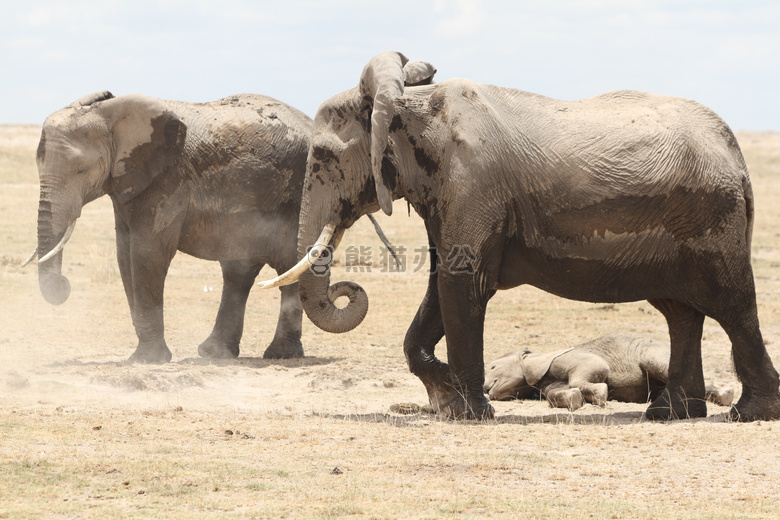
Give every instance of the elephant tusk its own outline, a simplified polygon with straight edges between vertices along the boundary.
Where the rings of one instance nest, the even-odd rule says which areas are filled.
[[[36,257],[37,253],[37,248],[36,248],[27,260],[26,260],[21,264],[20,268],[24,268],[27,265]]]
[[[379,224],[373,215],[369,213],[367,215],[369,219],[372,223],[378,236],[390,253],[394,259],[396,263],[397,268],[400,269],[401,267],[401,263],[393,245],[391,244],[381,228]]]
[[[299,261],[296,265],[286,272],[270,280],[258,282],[258,285],[263,289],[272,288],[292,284],[298,281],[299,277],[311,266],[313,261],[317,259],[328,245],[333,235],[335,229],[335,225],[330,223],[325,225],[319,237],[312,248],[306,256]]]
[[[49,252],[45,255],[39,258],[39,264],[47,261],[59,253],[63,248],[67,242],[70,238],[74,230],[76,221],[73,221],[68,227],[59,243]]]

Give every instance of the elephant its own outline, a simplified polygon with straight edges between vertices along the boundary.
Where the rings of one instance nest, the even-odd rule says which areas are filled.
[[[495,360],[486,367],[484,390],[491,400],[526,399],[540,395],[545,397],[552,407],[567,408],[572,411],[581,408],[585,402],[603,406],[608,399],[624,402],[645,403],[658,397],[666,386],[668,379],[670,349],[668,345],[636,334],[622,333],[612,333],[570,348],[546,353],[534,353],[526,349],[507,354]],[[705,385],[705,396],[707,400],[723,406],[730,406],[733,400],[733,388]]]
[[[663,392],[651,402],[645,415],[656,420],[707,415],[701,356],[701,337],[705,315],[717,321],[730,338],[736,372],[744,390],[729,414],[741,421],[780,418],[779,379],[760,334],[750,254],[755,205],[749,175],[736,139],[726,123],[711,110],[691,100],[636,91],[617,91],[575,101],[557,100],[533,93],[455,78],[434,83],[432,64],[409,63],[403,53],[386,52],[373,57],[362,70],[358,86],[326,100],[317,111],[304,184],[299,223],[298,252],[301,258],[310,244],[314,255],[327,244],[336,245],[343,234],[362,214],[379,210],[392,214],[392,201],[403,198],[424,220],[430,247],[430,273],[426,294],[404,338],[404,352],[410,371],[423,382],[434,411],[449,418],[491,418],[495,413],[484,393],[483,338],[486,306],[496,291],[528,284],[566,299],[612,303],[646,300],[665,317],[670,335],[669,380]],[[363,320],[368,297],[361,286],[346,280],[330,286],[330,277],[312,275],[304,258],[291,271],[260,284],[267,288],[298,281],[304,311],[316,326],[333,333],[352,329]],[[435,357],[435,346],[446,337],[447,364]],[[339,309],[332,303],[337,296],[349,296],[350,304]]]
[[[210,336],[198,346],[199,355],[210,358],[237,358],[248,294],[264,263],[281,272],[297,262],[297,234],[302,186],[312,127],[311,118],[278,100],[259,95],[241,94],[206,103],[168,101],[137,94],[116,97],[107,91],[90,94],[45,119],[36,156],[41,188],[38,213],[38,269],[40,290],[47,301],[58,306],[69,298],[70,282],[61,274],[62,251],[85,204],[108,193],[112,200],[115,218],[117,261],[139,343],[129,362],[165,363],[173,357],[164,339],[163,288],[169,265],[177,250],[196,257],[220,262],[224,285],[216,321]],[[287,358],[303,356],[301,337],[302,311],[296,285],[281,288],[281,308],[274,338],[263,354],[267,358]]]

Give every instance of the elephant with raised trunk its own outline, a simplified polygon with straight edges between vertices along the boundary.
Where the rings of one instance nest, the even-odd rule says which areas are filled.
[[[668,381],[670,350],[669,345],[635,334],[623,333],[612,333],[567,349],[541,353],[535,353],[526,349],[507,354],[491,362],[486,368],[484,390],[491,400],[526,399],[542,395],[554,407],[567,408],[572,411],[581,408],[585,402],[603,406],[608,399],[624,402],[645,403],[658,397],[663,391]],[[710,384],[705,387],[705,396],[707,400],[722,406],[732,405],[733,389]]]
[[[633,91],[614,92],[576,101],[562,101],[526,92],[458,79],[437,83],[409,77],[410,67],[402,53],[390,52],[373,57],[363,70],[359,85],[324,102],[317,112],[303,193],[298,244],[301,257],[309,244],[336,244],[342,233],[362,215],[380,208],[389,215],[394,199],[405,198],[424,220],[431,247],[431,273],[426,294],[403,342],[409,369],[424,382],[433,410],[450,417],[491,417],[494,412],[484,394],[483,332],[486,306],[497,290],[529,284],[567,299],[613,303],[647,300],[665,316],[670,334],[669,380],[663,392],[648,407],[649,419],[706,416],[701,355],[702,326],[706,315],[719,322],[730,338],[736,371],[744,391],[731,413],[739,420],[780,418],[779,380],[760,335],[750,254],[754,201],[747,169],[732,131],[716,114],[694,101]],[[299,279],[303,307],[311,321],[327,331],[343,331],[360,324],[367,297],[360,287],[347,281],[329,289],[329,279],[308,274],[305,266],[281,277],[281,284]],[[333,298],[342,293],[360,306],[334,309]],[[448,365],[437,359],[433,349],[445,335]],[[414,74],[430,69],[415,64]]]
[[[238,356],[248,293],[264,263],[281,272],[295,265],[301,192],[313,121],[301,112],[274,99],[258,95],[242,94],[203,104],[161,100],[141,95],[114,96],[107,91],[85,97],[48,117],[43,126],[37,157],[41,188],[38,218],[39,285],[45,300],[58,306],[68,298],[71,285],[61,273],[62,250],[85,204],[108,193],[114,206],[118,264],[139,342],[130,358],[132,362],[163,363],[172,359],[164,338],[163,288],[169,265],[177,250],[199,258],[220,261],[224,284],[213,332],[197,349],[203,357],[230,358]],[[302,312],[296,285],[281,289],[281,308],[275,334],[263,356],[274,358],[302,357],[301,332]]]

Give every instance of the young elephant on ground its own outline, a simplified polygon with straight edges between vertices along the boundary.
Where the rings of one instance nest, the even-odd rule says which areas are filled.
[[[616,401],[644,403],[651,401],[661,394],[668,380],[670,346],[638,335],[623,333],[613,333],[568,349],[545,353],[534,353],[524,350],[505,355],[489,364],[486,370],[484,390],[491,400],[524,399],[540,394],[548,399],[551,406],[576,410],[586,402],[603,406],[608,398]],[[724,406],[729,406],[733,399],[733,389],[706,385],[706,399]]]

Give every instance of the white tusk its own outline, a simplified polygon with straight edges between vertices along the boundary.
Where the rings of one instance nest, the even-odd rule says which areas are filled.
[[[37,254],[37,248],[36,248],[27,260],[26,260],[21,264],[20,268],[22,268],[29,264],[36,256]]]
[[[63,248],[67,242],[70,238],[74,230],[76,221],[73,221],[68,227],[59,243],[47,254],[39,258],[38,262],[39,264],[47,261],[59,253]]]
[[[315,244],[306,256],[302,259],[296,265],[286,272],[270,280],[258,282],[258,285],[263,289],[272,288],[291,284],[297,282],[300,276],[311,266],[313,261],[320,257],[322,252],[329,244],[334,232],[335,225],[330,223],[325,225],[320,235]]]

